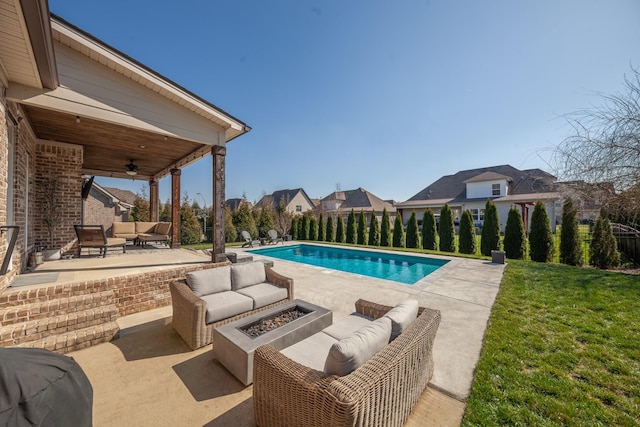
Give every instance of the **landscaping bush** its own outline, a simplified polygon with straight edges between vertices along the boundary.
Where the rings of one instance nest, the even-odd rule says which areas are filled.
[[[500,227],[499,218],[496,206],[491,200],[487,200],[485,207],[484,220],[481,235],[481,254],[485,256],[491,256],[491,250],[500,250]]]
[[[333,242],[334,240],[334,223],[333,218],[330,214],[327,219],[326,227],[325,232],[325,241],[329,242]]]
[[[249,203],[243,200],[240,204],[238,208],[233,214],[233,223],[239,234],[242,231],[247,231],[253,237],[258,237],[258,231],[254,217],[251,212],[249,205]]]
[[[375,211],[372,211],[369,229],[368,244],[371,246],[380,246],[380,238],[379,225]]]
[[[319,239],[317,239],[318,232],[317,219],[313,216],[311,216],[309,220],[309,240],[310,240],[314,241]]]
[[[324,220],[322,212],[319,216],[318,225],[317,241],[325,241],[325,227]]]
[[[549,220],[544,202],[537,201],[534,207],[531,219],[531,223],[529,239],[530,253],[531,260],[538,262],[546,262],[550,260],[554,250],[554,246],[553,237],[551,233]]]
[[[503,243],[506,257],[510,259],[524,259],[526,247],[526,238],[523,221],[520,212],[517,208],[510,208],[505,228],[505,234]]]
[[[431,209],[427,209],[423,215],[422,228],[422,245],[423,249],[432,250],[437,250],[436,239],[436,223],[435,216]]]
[[[342,216],[343,215],[338,214],[337,220],[336,233],[336,239],[335,241],[339,243],[344,243],[345,241],[345,237],[344,222]]]
[[[413,211],[411,216],[407,225],[406,244],[406,248],[419,248],[419,232],[417,219],[415,211]]]
[[[233,220],[230,208],[227,206],[225,206],[225,242],[230,243],[236,241],[238,233],[233,223]]]
[[[299,239],[302,240],[309,240],[309,218],[307,215],[303,215],[300,224]]]
[[[385,207],[383,210],[381,222],[380,241],[380,246],[386,247],[390,246],[390,218]]]
[[[180,224],[181,244],[186,245],[193,244],[201,242],[202,228],[199,221],[190,205],[185,201],[180,208]]]
[[[356,242],[356,220],[354,210],[352,209],[349,214],[347,219],[346,238],[346,243],[355,244]]]
[[[465,210],[462,215],[460,224],[459,239],[459,252],[466,254],[474,254],[476,251],[476,238],[475,227],[473,217],[469,210]]]
[[[366,218],[363,210],[361,210],[358,220],[357,237],[357,244],[361,245],[365,245],[366,239]]]
[[[590,265],[602,269],[607,269],[615,267],[620,264],[620,255],[617,249],[617,243],[612,231],[608,218],[600,216],[596,221],[593,231],[592,240],[590,246]]]
[[[396,215],[393,232],[393,247],[397,247],[401,248],[405,247],[405,241],[404,230],[402,222],[402,219],[400,215]]]
[[[583,263],[583,255],[582,244],[579,232],[579,226],[577,216],[577,211],[571,198],[567,198],[563,203],[562,220],[560,235],[560,262],[568,265],[581,266]]]
[[[445,204],[442,209],[440,214],[439,235],[440,246],[440,250],[446,252],[455,252],[455,233],[453,219],[453,215],[451,210],[448,204]]]
[[[293,216],[291,220],[291,227],[289,233],[292,237],[293,240],[298,240],[298,232],[299,228],[298,225],[299,217],[297,216]]]
[[[265,204],[263,208],[260,210],[260,214],[258,218],[257,225],[259,236],[264,238],[268,237],[268,231],[275,228],[275,223],[274,219],[276,214],[270,204]]]

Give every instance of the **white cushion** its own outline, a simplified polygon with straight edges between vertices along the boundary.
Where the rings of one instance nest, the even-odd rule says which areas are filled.
[[[318,371],[323,371],[328,354],[331,347],[337,340],[323,332],[319,332],[299,342],[280,351],[283,355],[296,362]]]
[[[239,289],[265,282],[266,278],[264,263],[260,262],[248,262],[246,263],[235,264],[231,266],[231,278],[232,290],[236,291]]]
[[[207,304],[207,310],[205,322],[208,324],[224,319],[252,310],[253,306],[253,300],[248,297],[232,291],[225,291],[203,296],[202,298]]]
[[[348,338],[343,339],[332,345],[326,360],[324,368],[325,373],[332,375],[337,375],[342,376],[350,373],[366,362],[389,343],[391,332],[391,320],[387,317],[382,317],[361,328]]]
[[[373,319],[358,313],[352,313],[352,314],[342,319],[323,330],[323,332],[331,336],[337,340],[340,340],[348,337],[361,328],[366,326],[371,323]]]
[[[416,320],[418,312],[419,304],[417,300],[413,299],[406,299],[397,304],[397,305],[386,313],[385,316],[391,319],[392,323],[392,327],[391,340],[393,340],[403,332]]]
[[[223,266],[190,272],[186,274],[186,282],[196,296],[200,297],[211,294],[224,291],[230,291],[231,287],[230,266]]]
[[[254,302],[253,308],[259,308],[287,298],[288,294],[287,289],[267,283],[261,283],[253,286],[248,286],[238,290],[237,292],[243,295],[250,297]]]

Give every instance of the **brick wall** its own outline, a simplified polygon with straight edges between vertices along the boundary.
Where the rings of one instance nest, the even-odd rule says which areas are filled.
[[[128,221],[128,216],[125,211],[121,211],[118,207],[118,205],[114,203],[112,198],[108,197],[100,191],[97,191],[94,186],[84,203],[83,223],[89,225],[103,225],[108,236],[111,236],[112,223],[117,222]]]
[[[34,237],[37,245],[56,248],[60,248],[65,252],[71,252],[75,244],[75,231],[73,225],[82,223],[82,201],[81,196],[83,147],[75,145],[52,142],[37,141],[35,151],[36,157],[35,188],[36,207],[32,216],[34,224]],[[59,223],[54,227],[53,242],[50,242],[49,229],[43,219],[51,214],[42,209],[45,203],[45,190],[48,180],[55,180],[56,184],[57,212],[59,212]]]
[[[0,83],[0,165],[7,165],[8,145],[8,122],[6,101],[2,94],[4,94],[4,86]],[[7,172],[6,167],[0,167],[0,224],[6,224]],[[0,263],[6,253],[7,247],[5,239],[0,240]],[[0,278],[0,290],[5,289],[8,285],[8,279],[5,275]]]

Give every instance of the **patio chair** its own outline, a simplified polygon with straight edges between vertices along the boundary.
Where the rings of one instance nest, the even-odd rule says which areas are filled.
[[[245,247],[253,247],[254,244],[259,245],[261,244],[261,241],[252,239],[252,238],[248,231],[244,230],[241,233],[241,235],[245,241],[246,242],[242,245],[243,249]]]
[[[284,244],[284,240],[280,237],[278,235],[277,231],[272,229],[268,231],[268,238],[267,242],[270,244],[276,244],[280,241],[283,245]]]
[[[99,248],[101,256],[106,257],[107,249],[111,247],[117,247],[122,246],[123,250],[123,253],[126,253],[126,238],[107,238],[104,229],[103,225],[73,225],[78,239],[78,257],[80,257],[83,248]]]

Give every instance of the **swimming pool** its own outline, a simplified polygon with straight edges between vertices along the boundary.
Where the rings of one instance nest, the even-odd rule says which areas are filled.
[[[394,254],[363,250],[357,250],[325,246],[300,244],[298,245],[263,248],[249,251],[257,254],[322,267],[389,280],[411,285],[433,272],[448,262],[444,260],[400,254]]]

